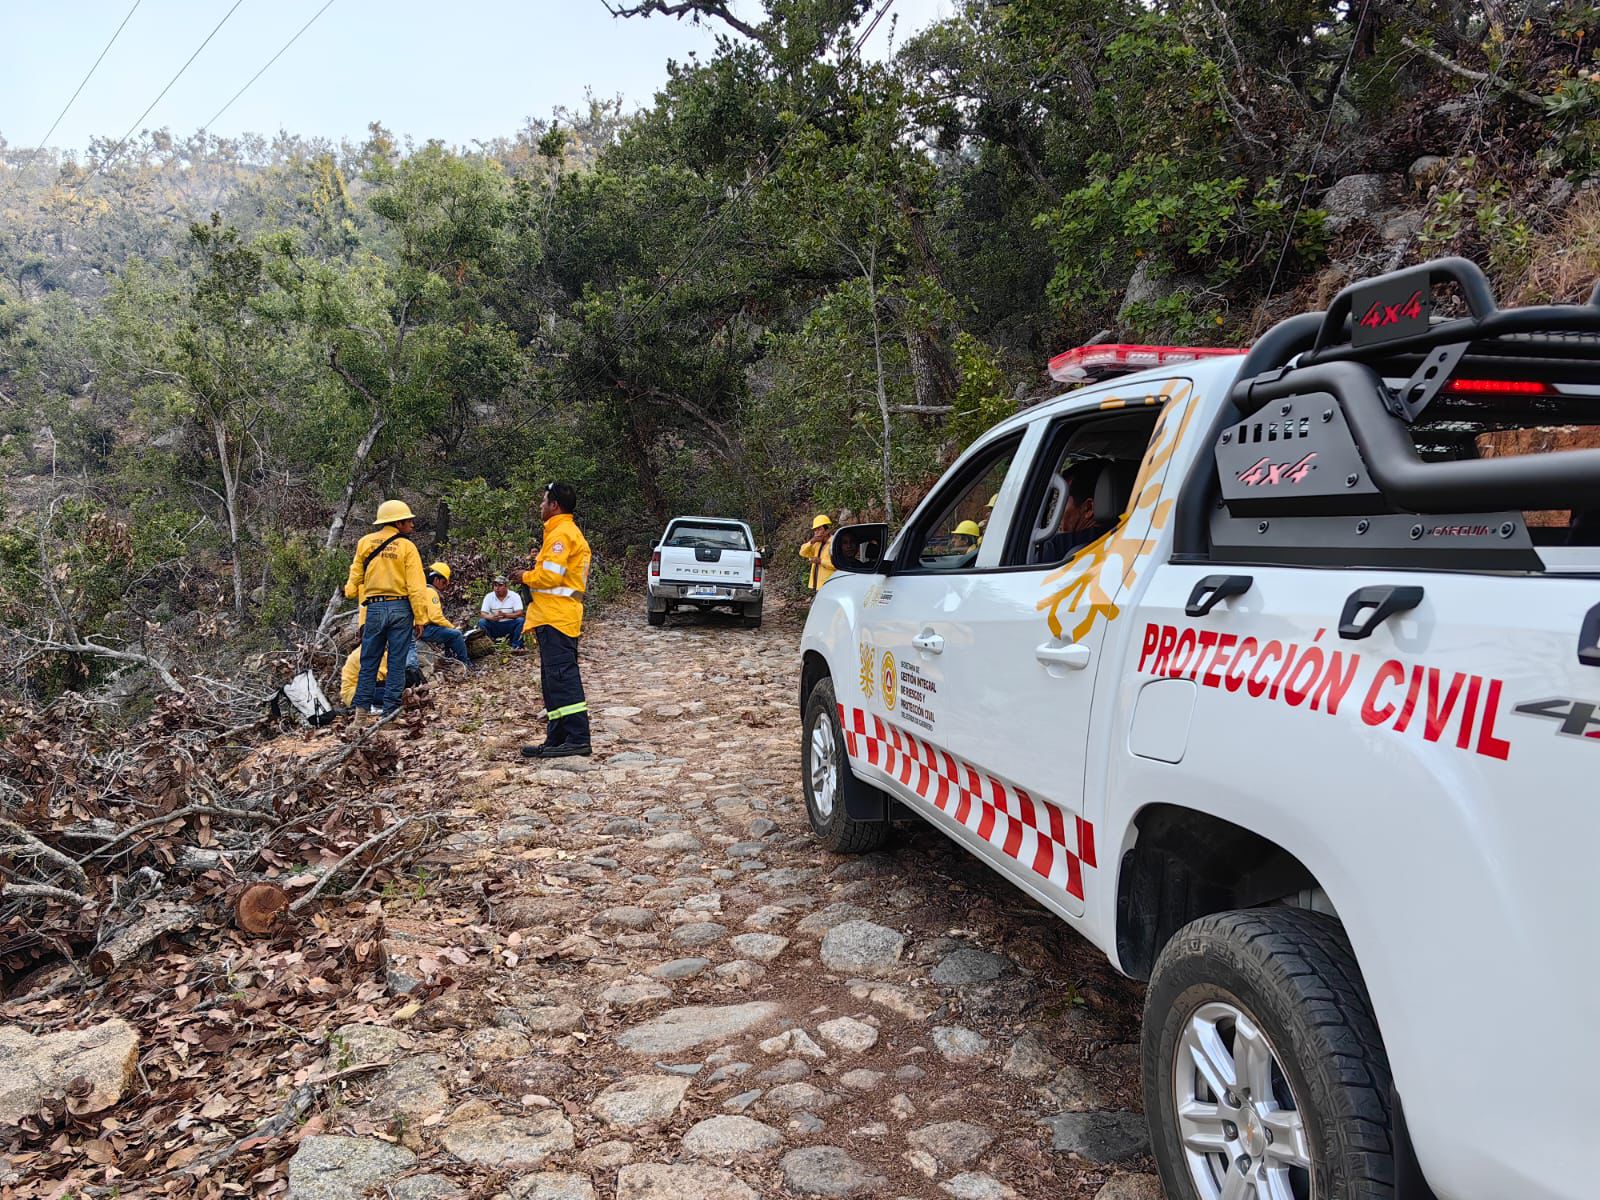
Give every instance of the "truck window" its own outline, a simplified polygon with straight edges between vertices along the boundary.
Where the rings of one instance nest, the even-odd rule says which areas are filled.
[[[956,477],[947,481],[921,510],[925,515],[907,534],[904,549],[896,553],[898,572],[953,572],[973,569],[989,529],[991,513],[1021,441],[1021,433],[1001,441],[976,458]]]
[[[1152,398],[1148,403],[1109,412],[1063,418],[1053,424],[1031,475],[1007,549],[1004,565],[1046,567],[1059,565],[1112,530],[1124,518],[1138,471],[1161,411]]]
[[[732,525],[692,522],[678,522],[671,527],[663,545],[669,548],[715,549],[737,551],[748,551],[751,546],[742,528]]]

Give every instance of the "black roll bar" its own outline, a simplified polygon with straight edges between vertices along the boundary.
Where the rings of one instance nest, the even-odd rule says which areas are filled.
[[[1372,367],[1352,361],[1327,361],[1299,367],[1280,376],[1240,380],[1233,389],[1232,400],[1245,417],[1274,401],[1316,393],[1330,393],[1340,405],[1374,482],[1387,500],[1401,508],[1419,513],[1600,507],[1600,449],[1559,450],[1540,454],[1425,463],[1418,455],[1408,427],[1390,415],[1383,400],[1387,385]],[[1540,311],[1520,308],[1504,315]],[[1600,329],[1600,311],[1593,315]]]
[[[1300,359],[1303,366],[1339,361],[1365,361],[1452,344],[1476,342],[1508,335],[1546,333],[1600,333],[1600,283],[1596,284],[1587,303],[1499,309],[1488,279],[1477,265],[1462,257],[1447,257],[1359,281],[1342,289],[1330,304],[1311,350]],[[1405,297],[1409,292],[1422,295],[1420,314],[1391,333],[1366,341],[1353,335],[1360,318],[1355,309],[1380,297]],[[1434,323],[1430,321],[1434,286],[1454,282],[1467,304],[1472,316]]]

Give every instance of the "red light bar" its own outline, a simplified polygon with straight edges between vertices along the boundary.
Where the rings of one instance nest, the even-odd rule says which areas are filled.
[[[1524,380],[1458,379],[1451,379],[1445,385],[1443,390],[1446,394],[1467,395],[1538,395],[1553,394],[1551,387],[1543,382]]]
[[[1076,348],[1056,356],[1049,361],[1049,375],[1057,382],[1072,383],[1177,363],[1207,358],[1240,355],[1245,351],[1228,348],[1210,348],[1124,344],[1098,344]]]

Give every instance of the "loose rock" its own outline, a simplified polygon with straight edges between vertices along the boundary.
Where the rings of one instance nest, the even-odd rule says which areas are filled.
[[[0,1125],[13,1125],[37,1111],[48,1098],[65,1097],[68,1111],[76,1115],[98,1113],[117,1103],[133,1080],[140,1043],[138,1034],[125,1020],[114,1018],[86,1029],[34,1036],[15,1026],[0,1026]]]
[[[970,1029],[956,1026],[938,1026],[933,1031],[933,1040],[936,1048],[947,1061],[960,1064],[978,1061],[988,1053],[990,1046],[989,1041]]]
[[[610,1125],[622,1128],[630,1128],[665,1121],[676,1111],[687,1090],[689,1081],[684,1077],[640,1075],[629,1077],[601,1092],[591,1104],[591,1111]]]
[[[755,1154],[774,1148],[783,1142],[782,1134],[770,1126],[745,1116],[729,1115],[709,1118],[692,1127],[683,1137],[683,1148],[696,1157],[726,1163],[739,1156]]]
[[[369,1189],[409,1168],[417,1159],[409,1150],[374,1138],[313,1135],[301,1139],[288,1168],[288,1200],[359,1200]]]
[[[906,1139],[911,1145],[930,1154],[942,1165],[948,1168],[964,1168],[973,1164],[995,1139],[994,1133],[987,1128],[962,1121],[952,1121],[927,1126],[912,1132]]]
[[[574,1145],[573,1127],[557,1110],[546,1110],[527,1117],[508,1117],[497,1114],[485,1104],[473,1104],[458,1110],[445,1128],[440,1140],[445,1148],[464,1163],[486,1166],[538,1166],[555,1153],[572,1149]]]
[[[1053,1149],[1059,1152],[1074,1154],[1097,1164],[1123,1161],[1149,1152],[1148,1134],[1144,1116],[1129,1112],[1065,1113],[1040,1121],[1053,1132]]]
[[[872,1173],[843,1149],[830,1146],[815,1146],[791,1151],[780,1162],[785,1187],[801,1195],[843,1198],[877,1194],[889,1184],[886,1177]]]
[[[862,1053],[872,1048],[878,1042],[879,1032],[871,1024],[848,1017],[841,1017],[818,1024],[818,1034],[827,1043],[841,1050],[852,1053]]]
[[[634,1164],[621,1168],[617,1179],[616,1200],[760,1200],[759,1195],[729,1171],[704,1165]]]
[[[899,964],[906,938],[894,930],[868,921],[852,920],[829,929],[821,943],[821,961],[830,970],[854,974],[878,975],[887,974]]]
[[[643,1024],[624,1031],[616,1037],[616,1044],[623,1049],[639,1055],[675,1054],[712,1041],[720,1042],[739,1036],[775,1019],[781,1008],[770,1001],[727,1006],[691,1006],[672,1009]]]

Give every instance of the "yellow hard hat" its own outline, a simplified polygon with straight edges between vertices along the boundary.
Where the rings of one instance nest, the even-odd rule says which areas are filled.
[[[968,535],[976,538],[982,536],[982,530],[975,521],[968,519],[959,523],[953,531],[954,535]]]
[[[444,561],[439,561],[432,564],[428,567],[428,575],[440,575],[448,582],[451,578],[451,571],[448,565]]]
[[[379,526],[390,524],[409,519],[414,519],[415,515],[404,501],[386,500],[380,504],[373,524]]]
[[[991,509],[996,506],[998,499],[998,493],[994,493],[987,501],[985,507]]]
[[[815,530],[832,524],[831,518],[825,514],[819,514],[813,518],[812,529]]]

